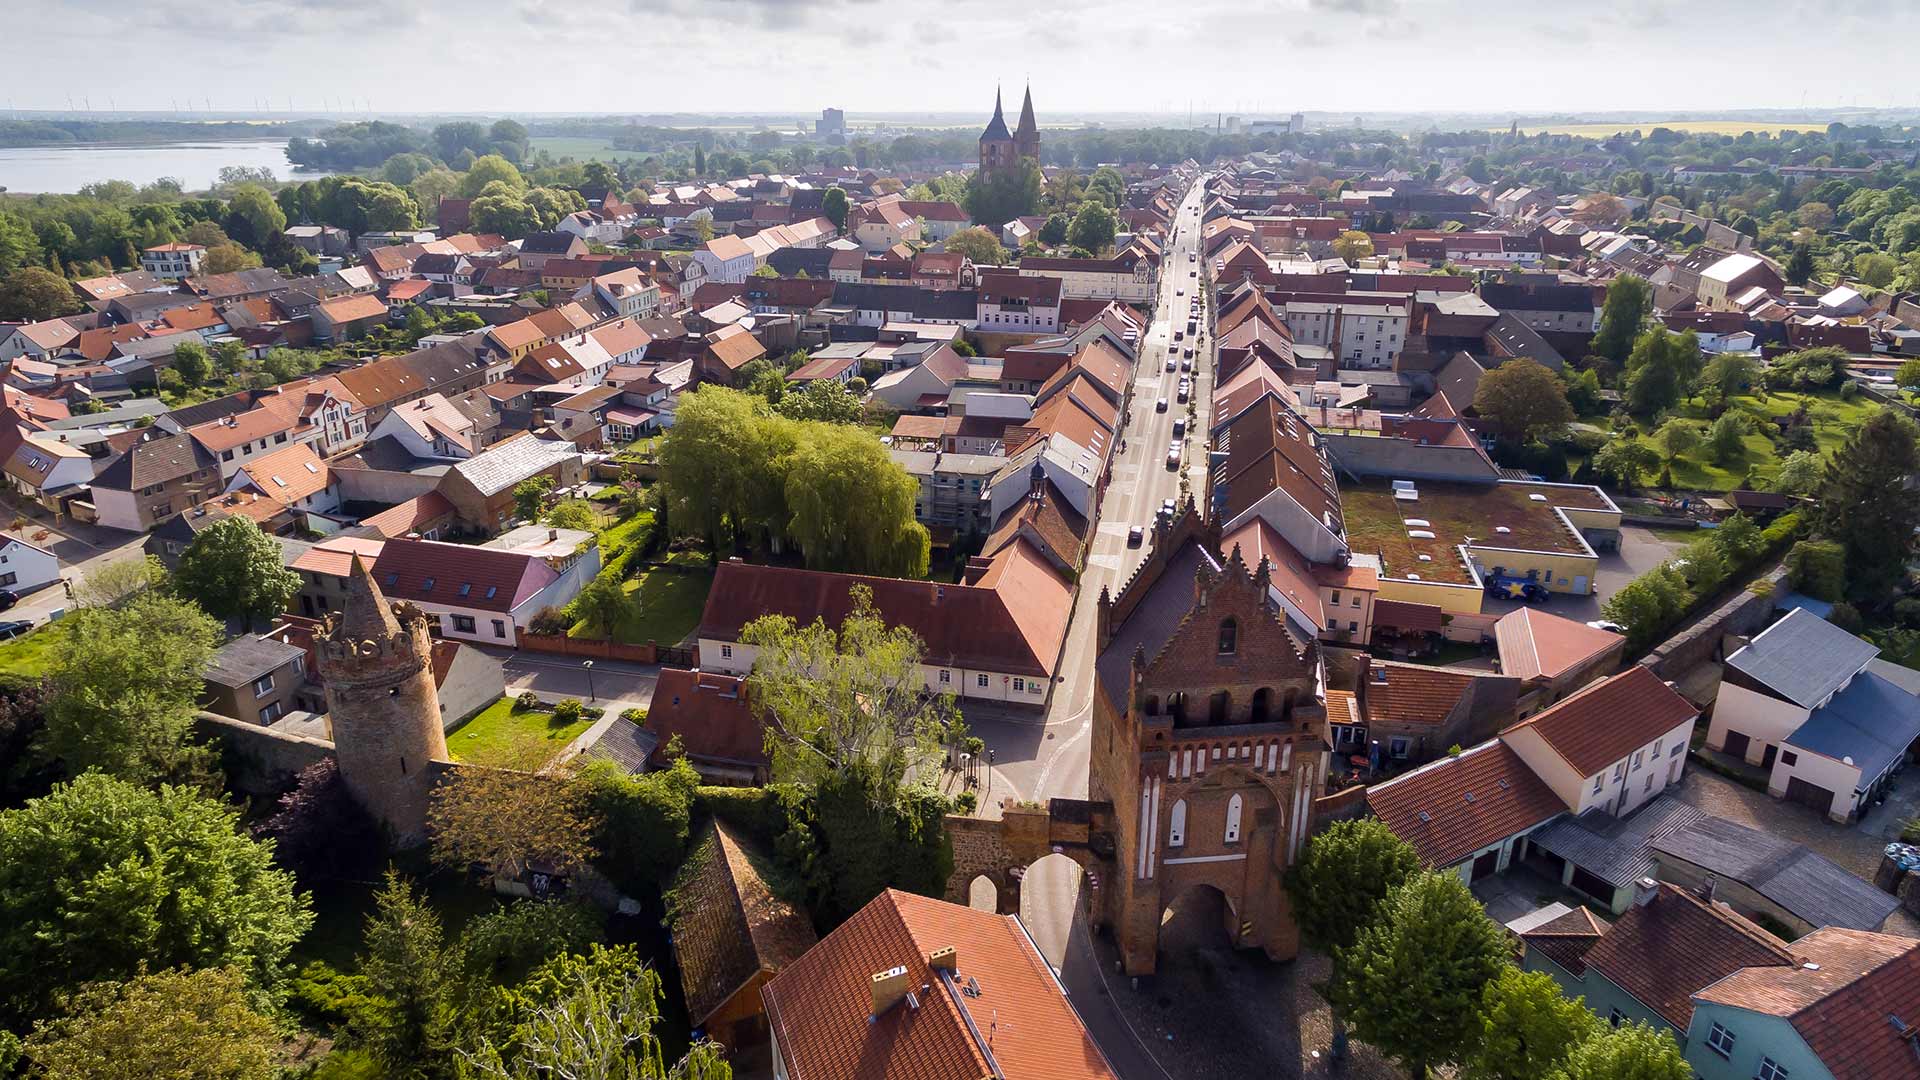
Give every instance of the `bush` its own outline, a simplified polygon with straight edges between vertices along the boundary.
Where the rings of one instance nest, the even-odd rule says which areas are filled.
[[[549,606],[536,614],[529,624],[529,631],[537,635],[560,636],[566,635],[571,626],[571,622],[560,608]]]
[[[605,716],[605,709],[598,706],[586,706],[581,709],[580,714],[582,718],[596,721]]]
[[[695,791],[695,803],[700,812],[713,817],[739,830],[761,846],[770,849],[785,826],[786,817],[780,801],[780,790],[775,788],[756,788],[701,786]]]
[[[542,702],[533,691],[529,690],[519,694],[515,700],[515,709],[526,711],[535,711],[543,708]]]
[[[599,914],[582,903],[522,900],[474,919],[464,935],[465,959],[468,973],[498,985],[509,985],[519,981],[526,973],[556,955],[586,952],[589,946],[604,940]]]
[[[595,820],[596,868],[626,894],[641,893],[664,882],[683,861],[690,831],[692,804],[700,777],[683,757],[667,769],[638,776],[629,775],[610,761],[592,761],[578,774]]]
[[[556,704],[553,708],[553,717],[556,722],[564,725],[574,723],[582,719],[584,710],[583,702],[573,698],[567,698]]]
[[[647,709],[639,707],[631,707],[624,710],[621,714],[622,719],[637,725],[644,725],[647,717]]]
[[[1865,628],[1864,621],[1859,611],[1851,604],[1844,602],[1835,603],[1826,620],[1849,633],[1860,634]]]
[[[1839,542],[1824,540],[1806,540],[1795,544],[1789,551],[1786,560],[1789,583],[1795,590],[1817,599],[1837,601],[1844,595],[1846,582],[1845,551]]]

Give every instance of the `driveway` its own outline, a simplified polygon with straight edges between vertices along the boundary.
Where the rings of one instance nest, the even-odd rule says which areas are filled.
[[[1572,597],[1556,593],[1545,609],[1553,614],[1582,622],[1600,619],[1603,604],[1623,586],[1677,554],[1685,546],[1683,542],[1657,534],[1643,527],[1628,525],[1621,529],[1621,544],[1617,551],[1600,553],[1594,578],[1595,594],[1585,597]],[[1484,600],[1484,610],[1489,614],[1502,615],[1525,605],[1517,601],[1500,600],[1489,597]]]

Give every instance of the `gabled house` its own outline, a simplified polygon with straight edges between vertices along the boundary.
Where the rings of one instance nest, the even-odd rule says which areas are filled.
[[[579,590],[585,578],[557,570],[539,555],[480,546],[398,538],[387,540],[371,569],[383,595],[395,601],[412,601],[437,620],[441,637],[513,647],[519,635],[543,609],[564,606]]]
[[[738,385],[739,373],[747,364],[766,355],[766,348],[745,326],[735,324],[722,327],[705,335],[703,347],[696,362],[695,370],[698,379],[703,382],[714,382],[730,386]]]
[[[1624,672],[1585,687],[1547,709],[1500,732],[1500,738],[1517,752],[1575,815],[1596,807],[1621,818],[1679,781],[1698,710],[1645,666],[1635,665]]]
[[[190,435],[152,431],[102,468],[92,483],[92,505],[96,524],[136,532],[145,532],[159,522],[217,493],[221,486],[220,462]]]
[[[1796,608],[1728,657],[1707,736],[1707,746],[1767,770],[1769,793],[1807,806],[1839,822],[1852,821],[1890,782],[1920,735],[1920,698],[1871,668],[1879,649],[1804,609]]]
[[[309,443],[296,443],[255,458],[239,466],[225,488],[227,492],[253,491],[302,514],[331,514],[339,509],[341,502],[338,482],[329,465],[318,456]]]

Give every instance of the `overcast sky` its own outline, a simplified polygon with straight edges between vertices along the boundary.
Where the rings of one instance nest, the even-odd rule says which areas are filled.
[[[826,104],[857,112],[989,109],[996,79],[1014,96],[1030,75],[1043,125],[1049,112],[1149,111],[1283,115],[1291,111],[1462,111],[1689,110],[1832,105],[1916,106],[1920,92],[1910,67],[1920,35],[1920,3],[1893,1],[1690,0],[1176,0],[1156,4],[1058,0],[626,0],[581,4],[543,0],[6,0],[11,103],[20,108],[62,108],[86,94],[95,107],[168,109],[176,97],[232,111],[269,99],[274,109],[318,110],[324,99],[369,99],[375,112],[600,113],[735,111],[813,115]]]

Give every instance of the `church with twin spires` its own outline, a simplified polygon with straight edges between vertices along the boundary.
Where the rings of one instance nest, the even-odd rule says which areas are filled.
[[[996,101],[992,119],[980,137],[978,147],[980,172],[988,174],[1013,167],[1022,159],[1031,159],[1038,163],[1040,152],[1040,140],[1029,86],[1026,93],[1017,127],[1010,134],[1004,119],[1000,94],[996,90]]]

